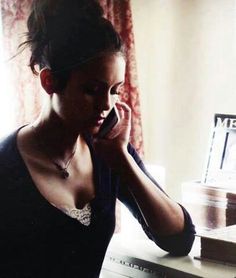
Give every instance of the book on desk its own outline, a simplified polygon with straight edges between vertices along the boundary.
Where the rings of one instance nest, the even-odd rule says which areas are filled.
[[[200,256],[196,258],[210,260],[222,263],[236,266],[236,225],[231,225],[233,226],[228,226],[223,228],[215,229],[212,230],[198,235],[200,238],[201,247],[200,248]]]

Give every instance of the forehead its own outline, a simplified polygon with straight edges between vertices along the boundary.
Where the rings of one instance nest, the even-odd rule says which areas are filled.
[[[101,81],[110,85],[124,81],[125,71],[125,61],[122,55],[120,54],[107,54],[102,56],[92,60],[92,61],[79,70],[75,71],[72,73],[72,77],[73,77],[82,82],[92,79],[100,80]]]

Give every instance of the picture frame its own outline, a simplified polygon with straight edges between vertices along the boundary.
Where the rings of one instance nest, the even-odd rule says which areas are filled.
[[[210,147],[207,156],[207,161],[205,169],[203,175],[202,179],[202,183],[211,184],[215,186],[224,187],[229,187],[236,186],[236,115],[226,114],[218,114],[218,113],[214,115],[214,125],[211,138]]]

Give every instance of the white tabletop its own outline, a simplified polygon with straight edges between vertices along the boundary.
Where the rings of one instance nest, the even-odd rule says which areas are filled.
[[[103,266],[105,275],[101,277],[135,277],[135,278],[142,277],[169,277],[173,278],[178,277],[193,277],[216,278],[236,278],[236,266],[232,266],[219,263],[204,261],[196,259],[195,256],[200,256],[200,246],[199,239],[196,238],[193,249],[188,256],[182,257],[175,257],[171,256],[166,252],[157,247],[153,242],[147,239],[137,240],[126,240],[118,235],[115,235],[110,243]],[[114,270],[114,276],[110,272]],[[105,276],[109,271],[109,276]],[[143,275],[139,274],[143,272]]]

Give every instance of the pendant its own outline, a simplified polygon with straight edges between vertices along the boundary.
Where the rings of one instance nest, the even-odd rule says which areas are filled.
[[[61,172],[62,170],[61,175],[63,179],[67,179],[69,177],[69,173],[66,169],[62,169]]]
[[[69,177],[69,171],[68,173],[67,168],[68,167],[64,168],[62,166],[55,162],[53,162],[56,167],[60,172],[61,176],[61,178],[66,179]]]

